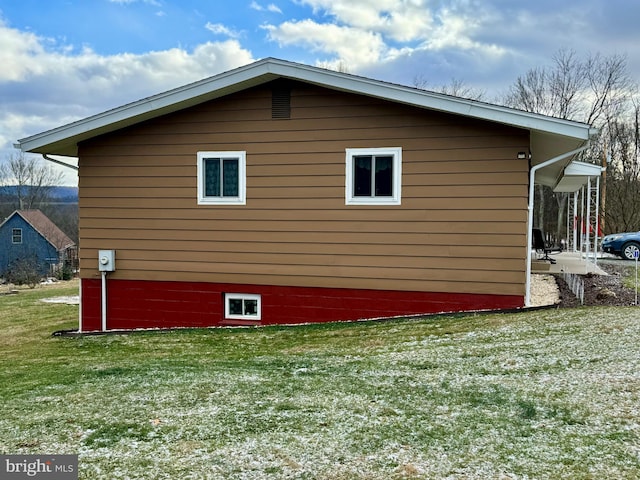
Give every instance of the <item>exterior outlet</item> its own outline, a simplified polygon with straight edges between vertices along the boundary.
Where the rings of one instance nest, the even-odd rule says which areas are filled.
[[[115,250],[99,250],[98,255],[98,263],[99,271],[105,271],[109,272],[111,271],[115,271]]]

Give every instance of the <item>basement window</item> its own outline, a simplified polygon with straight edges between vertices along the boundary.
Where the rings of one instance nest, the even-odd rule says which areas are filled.
[[[255,320],[261,320],[261,296],[253,294],[233,294],[227,293],[225,296],[225,318],[230,319]]]
[[[237,205],[246,205],[246,151],[231,151],[229,152],[197,152],[197,180],[198,204]]]
[[[401,172],[402,150],[399,146],[390,148],[346,149],[346,205],[401,205]]]
[[[12,243],[15,244],[22,244],[22,229],[20,228],[13,228],[12,231]]]

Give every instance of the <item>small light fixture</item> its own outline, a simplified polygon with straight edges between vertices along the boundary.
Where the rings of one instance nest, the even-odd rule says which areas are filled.
[[[526,152],[518,152],[517,157],[519,159],[525,159],[526,157]]]

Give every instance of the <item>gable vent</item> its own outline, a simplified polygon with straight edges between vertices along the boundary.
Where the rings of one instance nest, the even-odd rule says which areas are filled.
[[[272,119],[289,119],[290,117],[291,109],[290,105],[291,101],[291,90],[287,88],[277,88],[272,90]]]

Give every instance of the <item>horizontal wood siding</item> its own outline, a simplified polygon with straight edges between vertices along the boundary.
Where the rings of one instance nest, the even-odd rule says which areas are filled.
[[[80,199],[81,275],[86,279],[97,278],[97,249],[116,249],[116,272],[110,274],[113,279],[201,282],[312,287],[524,295],[528,160],[517,160],[517,154],[530,148],[527,131],[298,84],[292,89],[291,119],[271,119],[271,89],[258,87],[91,140],[80,146]],[[402,205],[398,206],[345,206],[345,148],[403,147]],[[247,201],[245,206],[196,205],[196,151],[247,150]]]

